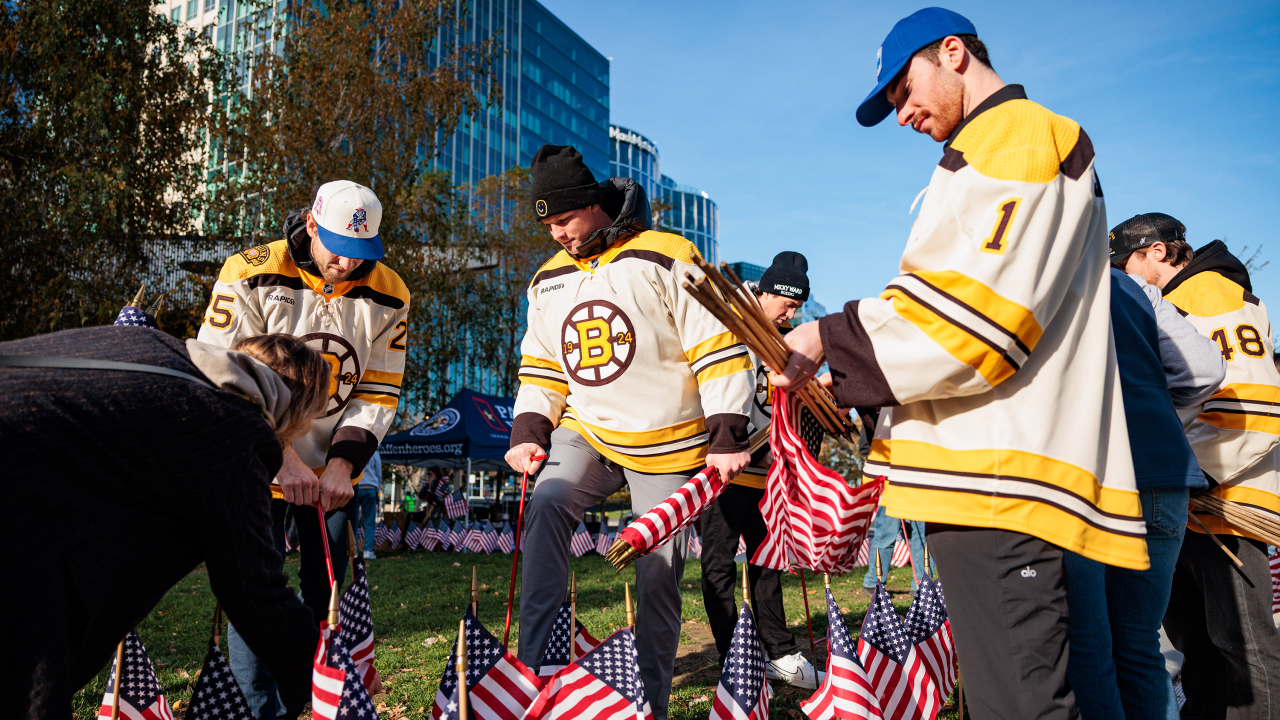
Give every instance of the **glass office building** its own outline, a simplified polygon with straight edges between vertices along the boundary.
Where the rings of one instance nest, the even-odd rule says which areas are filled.
[[[642,186],[650,202],[661,196],[661,183],[660,156],[657,146],[646,137],[627,128],[611,124],[609,129],[610,145],[610,177],[630,177]]]
[[[714,264],[719,262],[718,245],[718,208],[706,193],[694,187],[677,183],[670,177],[662,174],[660,182],[662,199],[672,207],[662,215],[662,224],[672,228],[695,244],[705,259]]]

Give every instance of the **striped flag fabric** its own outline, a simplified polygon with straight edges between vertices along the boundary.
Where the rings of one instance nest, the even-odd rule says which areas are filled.
[[[1276,554],[1269,559],[1272,585],[1273,607],[1273,614],[1280,611],[1280,550]]]
[[[497,548],[501,550],[504,554],[510,554],[514,551],[515,543],[515,534],[513,525],[508,521],[497,535],[496,542]]]
[[[476,520],[469,525],[466,532],[464,540],[464,545],[466,549],[474,553],[478,553],[483,551],[483,532],[480,520]]]
[[[419,526],[411,520],[404,535],[404,540],[407,547],[411,550],[418,550],[421,546],[421,540],[419,532]]]
[[[688,556],[691,557],[696,558],[700,557],[702,546],[700,537],[696,531],[692,530],[691,529],[688,544]]]
[[[439,543],[437,547],[438,551],[448,551],[452,546],[451,529],[449,523],[445,520],[441,519],[436,530],[439,539]]]
[[[830,720],[860,718],[880,720],[882,715],[877,696],[865,669],[858,657],[855,644],[850,635],[831,590],[827,588],[826,592],[828,615],[828,626],[827,639],[829,651],[825,676],[821,685],[813,695],[800,703],[802,711],[812,720]]]
[[[851,488],[841,476],[817,463],[792,426],[791,419],[795,402],[784,390],[775,389],[774,409],[771,424],[771,444],[775,459],[768,476],[766,494],[760,505],[767,529],[766,538],[750,560],[752,564],[785,571],[794,563],[818,572],[845,573],[854,568],[858,549],[874,516],[883,486],[883,479]]]
[[[858,654],[875,691],[885,720],[932,720],[936,717],[941,705],[938,689],[911,641],[910,635],[893,608],[888,594],[882,584],[878,584],[863,622],[857,648]]]
[[[387,540],[387,529],[385,525],[380,523],[376,527],[374,535],[375,547],[381,547]]]
[[[451,530],[451,539],[454,552],[461,552],[467,548],[465,544],[469,528],[464,520],[458,519]]]
[[[522,720],[653,720],[653,714],[641,680],[632,628],[627,627],[618,631],[576,662],[567,666],[549,679]]]
[[[890,562],[892,567],[900,568],[905,567],[910,564],[911,556],[910,545],[902,530],[899,529]]]
[[[497,537],[497,533],[494,526],[491,521],[486,520],[482,522],[481,533],[481,544],[483,549],[486,554],[491,554],[496,547]]]
[[[120,674],[119,717],[131,720],[173,720],[173,714],[135,628],[126,636],[123,659],[124,663]],[[111,719],[116,665],[114,659],[108,675],[107,687],[98,717],[107,720]]]
[[[569,623],[572,612],[570,603],[564,602],[558,611],[553,623],[553,628],[539,663],[538,676],[545,679],[549,678],[569,664]],[[582,658],[601,643],[590,635],[581,621],[577,620],[575,624],[576,631],[574,639],[575,645],[575,658]]]
[[[938,691],[940,702],[949,697],[957,682],[957,658],[940,581],[926,579],[919,583],[916,596],[904,620],[904,624],[917,653],[924,663]]]
[[[286,532],[284,537],[285,553],[287,554],[294,549],[292,543],[290,533]]]
[[[386,539],[388,545],[388,549],[394,550],[400,546],[402,538],[401,528],[396,520],[392,520],[388,530]]]
[[[571,538],[570,549],[572,553],[575,557],[580,557],[594,549],[590,534],[586,527],[584,522],[580,521]]]
[[[527,667],[502,646],[499,640],[489,633],[468,608],[464,615],[465,637],[456,640],[451,652],[430,713],[432,720],[456,718],[459,680],[456,668],[458,641],[465,641],[467,654],[466,686],[473,717],[479,720],[520,720],[543,688],[543,682]]]
[[[736,555],[746,555],[747,549],[744,537],[740,536],[738,546],[736,551]]]
[[[720,677],[719,684],[714,698],[709,720],[765,720],[768,716],[768,701],[771,691],[767,678],[764,652],[749,604],[744,600]]]
[[[468,511],[468,504],[463,492],[460,488],[447,496],[444,503],[447,517],[453,519],[464,517]]]
[[[604,556],[615,539],[615,535],[611,534],[608,529],[608,520],[605,516],[601,522],[595,548],[597,554]]]
[[[860,546],[855,563],[855,567],[868,567],[870,562],[870,536],[865,536],[863,541]]]
[[[422,532],[422,549],[429,551],[437,550],[441,544],[442,535],[439,526],[439,521],[435,519],[430,519],[424,524]]]
[[[185,720],[256,720],[231,672],[228,661],[211,637],[208,652],[184,717]],[[121,710],[120,717],[131,717]]]
[[[331,628],[326,621],[321,623],[321,633],[313,666],[312,709],[313,720],[354,720],[377,717],[373,703],[338,629]]]
[[[715,468],[709,467],[696,474],[670,497],[639,517],[619,534],[620,538],[644,555],[649,553],[664,543],[702,514],[723,491],[726,486]]]
[[[357,548],[362,551],[365,546],[364,539],[365,535],[363,526],[357,529]]]
[[[353,581],[342,595],[340,602],[340,634],[366,690],[370,688],[375,675],[374,662],[375,648],[369,589],[365,564],[358,557],[354,562]]]

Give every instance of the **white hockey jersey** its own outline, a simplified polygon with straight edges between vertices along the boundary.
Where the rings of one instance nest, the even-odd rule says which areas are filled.
[[[680,285],[686,272],[702,275],[692,260],[698,251],[691,242],[677,235],[647,230],[625,239],[594,259],[578,260],[561,250],[537,272],[528,290],[528,328],[522,344],[521,385],[516,398],[512,445],[531,441],[547,449],[551,430],[562,425],[579,433],[604,456],[626,468],[657,474],[702,469],[707,452],[726,452],[744,449],[754,373],[745,347]]]
[[[285,239],[239,252],[227,259],[214,286],[206,316],[197,336],[200,341],[228,347],[243,338],[265,333],[282,333],[300,337],[321,352],[332,368],[327,415],[314,421],[310,433],[292,442],[301,459],[319,476],[332,456],[351,460],[357,483],[365,465],[391,425],[397,410],[407,349],[409,293],[399,276],[380,262],[366,277],[334,285],[299,269],[290,256]],[[273,497],[283,497],[277,485],[272,485]]]

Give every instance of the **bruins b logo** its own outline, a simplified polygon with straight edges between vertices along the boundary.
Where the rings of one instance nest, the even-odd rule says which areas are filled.
[[[563,325],[562,340],[563,367],[578,383],[588,386],[602,386],[620,377],[630,365],[635,355],[635,336],[633,324],[621,309],[609,302],[596,300],[580,304],[570,312]]]
[[[261,266],[267,262],[270,256],[270,248],[266,245],[262,245],[256,247],[239,251],[243,258],[250,264],[256,267]]]
[[[299,338],[310,347],[319,351],[331,368],[329,394],[325,417],[329,417],[342,411],[349,403],[361,375],[360,361],[354,347],[347,341],[338,335],[327,333],[310,333]]]

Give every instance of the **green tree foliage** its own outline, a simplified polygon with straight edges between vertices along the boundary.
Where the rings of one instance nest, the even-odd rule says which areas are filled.
[[[118,308],[133,296],[146,262],[145,244],[160,237],[194,232],[202,179],[204,141],[201,132],[212,117],[208,89],[224,80],[224,65],[206,42],[158,16],[150,0],[28,0],[0,3],[0,206],[7,209],[0,227],[0,266],[6,275],[0,285],[0,340],[66,328],[110,322]]]

